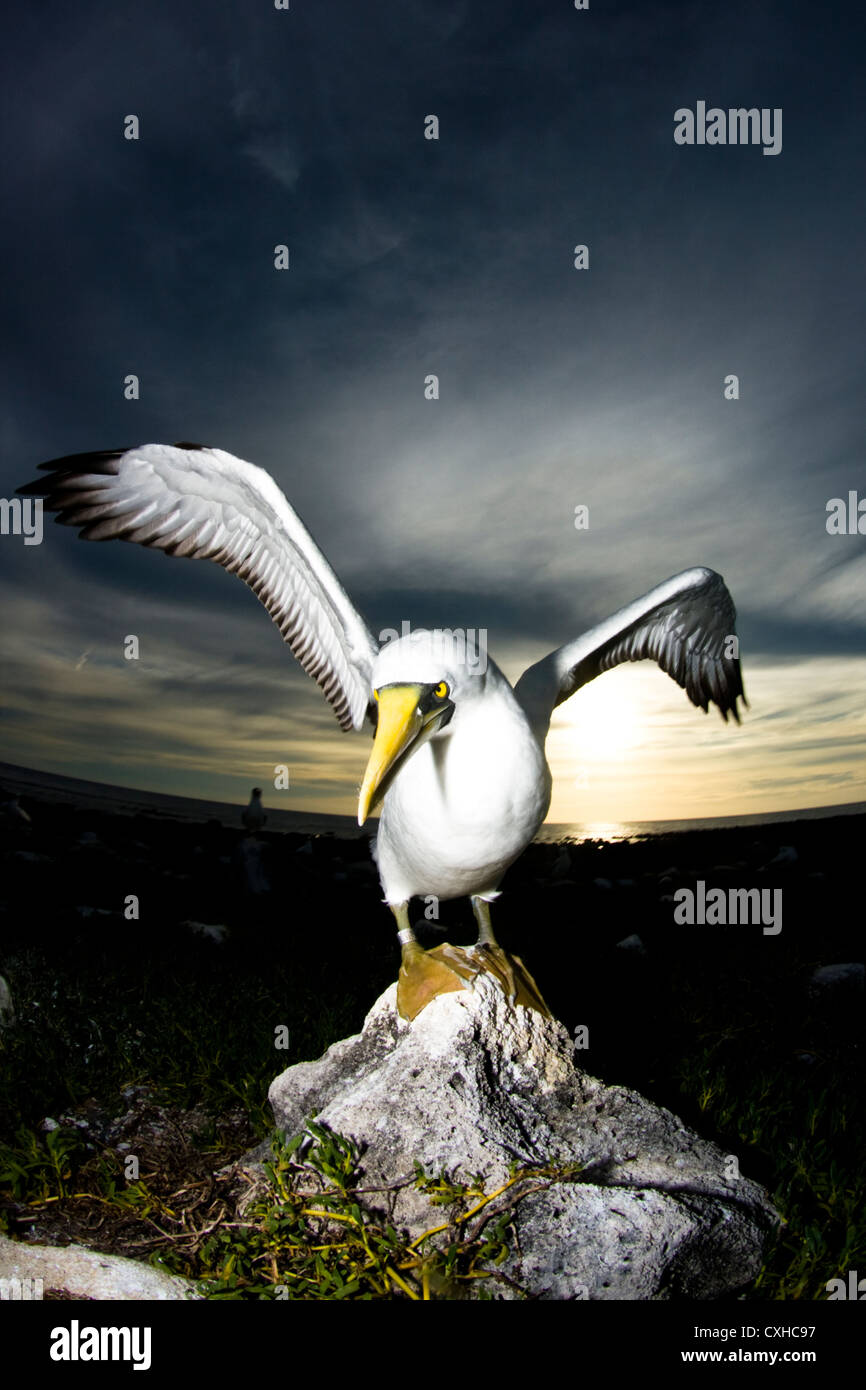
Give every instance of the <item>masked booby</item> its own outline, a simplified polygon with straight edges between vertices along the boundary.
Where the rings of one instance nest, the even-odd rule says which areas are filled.
[[[319,684],[344,731],[372,726],[376,735],[359,797],[359,825],[382,803],[374,851],[385,899],[396,918],[402,952],[397,1005],[411,1019],[438,993],[464,988],[482,971],[499,980],[511,999],[547,1012],[536,985],[518,958],[502,953],[493,936],[489,908],[504,872],[534,838],[550,806],[551,776],[543,749],[553,709],[601,673],[625,661],[654,659],[706,713],[711,702],[739,722],[738,699],[745,699],[736,648],[734,604],[721,576],[707,568],[691,568],[669,579],[527,669],[513,688],[492,660],[472,661],[452,632],[411,632],[380,646],[300,519],[268,472],[219,449],[182,442],[74,455],[40,465],[46,476],[17,491],[44,499],[45,506],[88,540],[125,539],[179,556],[210,559],[241,578],[260,599],[303,668]],[[479,926],[478,943],[470,951],[445,944],[425,953],[416,940],[407,913],[412,896],[469,897]]]

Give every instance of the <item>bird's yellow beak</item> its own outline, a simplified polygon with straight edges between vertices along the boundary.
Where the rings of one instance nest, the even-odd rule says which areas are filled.
[[[359,796],[358,824],[364,824],[377,798],[377,793],[394,765],[400,757],[436,719],[439,711],[423,712],[419,706],[428,688],[419,684],[395,684],[382,687],[378,693],[378,721],[374,743]]]

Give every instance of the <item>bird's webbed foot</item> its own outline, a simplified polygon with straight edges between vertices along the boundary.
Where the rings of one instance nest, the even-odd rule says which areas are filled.
[[[397,1007],[401,1017],[411,1021],[438,995],[474,987],[474,980],[483,974],[495,980],[512,1004],[532,1008],[546,1017],[551,1016],[534,980],[518,957],[510,956],[497,945],[491,931],[480,933],[478,945],[469,949],[444,943],[427,952],[422,949],[409,925],[406,904],[391,907],[400,925],[402,956],[397,989]]]
[[[519,1004],[535,1009],[546,1017],[551,1017],[550,1013],[533,978],[519,957],[508,955],[497,943],[492,926],[489,902],[482,897],[473,895],[471,901],[479,932],[478,939],[473,951],[475,958],[480,957],[483,963],[479,968],[498,981],[512,1004]]]
[[[480,942],[470,950],[473,958],[479,962],[477,973],[485,973],[498,982],[512,1005],[520,1005],[534,1009],[546,1017],[552,1017],[534,979],[519,957],[507,953],[495,944]]]
[[[415,942],[403,947],[397,987],[397,1007],[401,1017],[411,1021],[437,996],[471,987],[474,971],[462,958],[466,953],[446,943],[426,952]]]

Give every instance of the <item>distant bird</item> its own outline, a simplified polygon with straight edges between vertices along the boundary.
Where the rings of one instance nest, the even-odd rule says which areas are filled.
[[[242,813],[242,821],[245,827],[249,832],[254,833],[262,828],[266,822],[267,816],[262,805],[261,799],[262,793],[260,788],[253,788],[250,802]]]
[[[374,850],[384,894],[396,919],[402,951],[397,1007],[411,1019],[437,994],[466,987],[481,971],[499,980],[511,999],[547,1012],[535,984],[518,959],[502,953],[493,936],[489,908],[505,870],[532,840],[548,811],[552,780],[543,749],[552,710],[590,680],[622,662],[653,658],[706,713],[710,701],[739,722],[737,699],[745,699],[735,641],[735,605],[720,575],[695,567],[673,577],[526,670],[513,689],[493,660],[479,662],[450,631],[413,631],[380,646],[322,554],[273,479],[266,472],[219,449],[181,442],[71,456],[41,465],[48,476],[18,490],[42,498],[61,523],[80,527],[85,540],[125,539],[181,556],[211,559],[244,580],[263,603],[302,666],[320,685],[344,730],[373,726],[376,735],[359,797],[359,825],[381,801],[381,815]],[[424,953],[409,923],[408,904],[413,895],[443,899],[469,895],[479,928],[477,945],[468,951],[444,944]]]

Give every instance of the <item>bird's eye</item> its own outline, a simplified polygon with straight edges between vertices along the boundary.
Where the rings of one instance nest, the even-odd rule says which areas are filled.
[[[442,681],[435,687],[433,692],[436,698],[445,700],[449,693],[449,687],[445,681]]]

